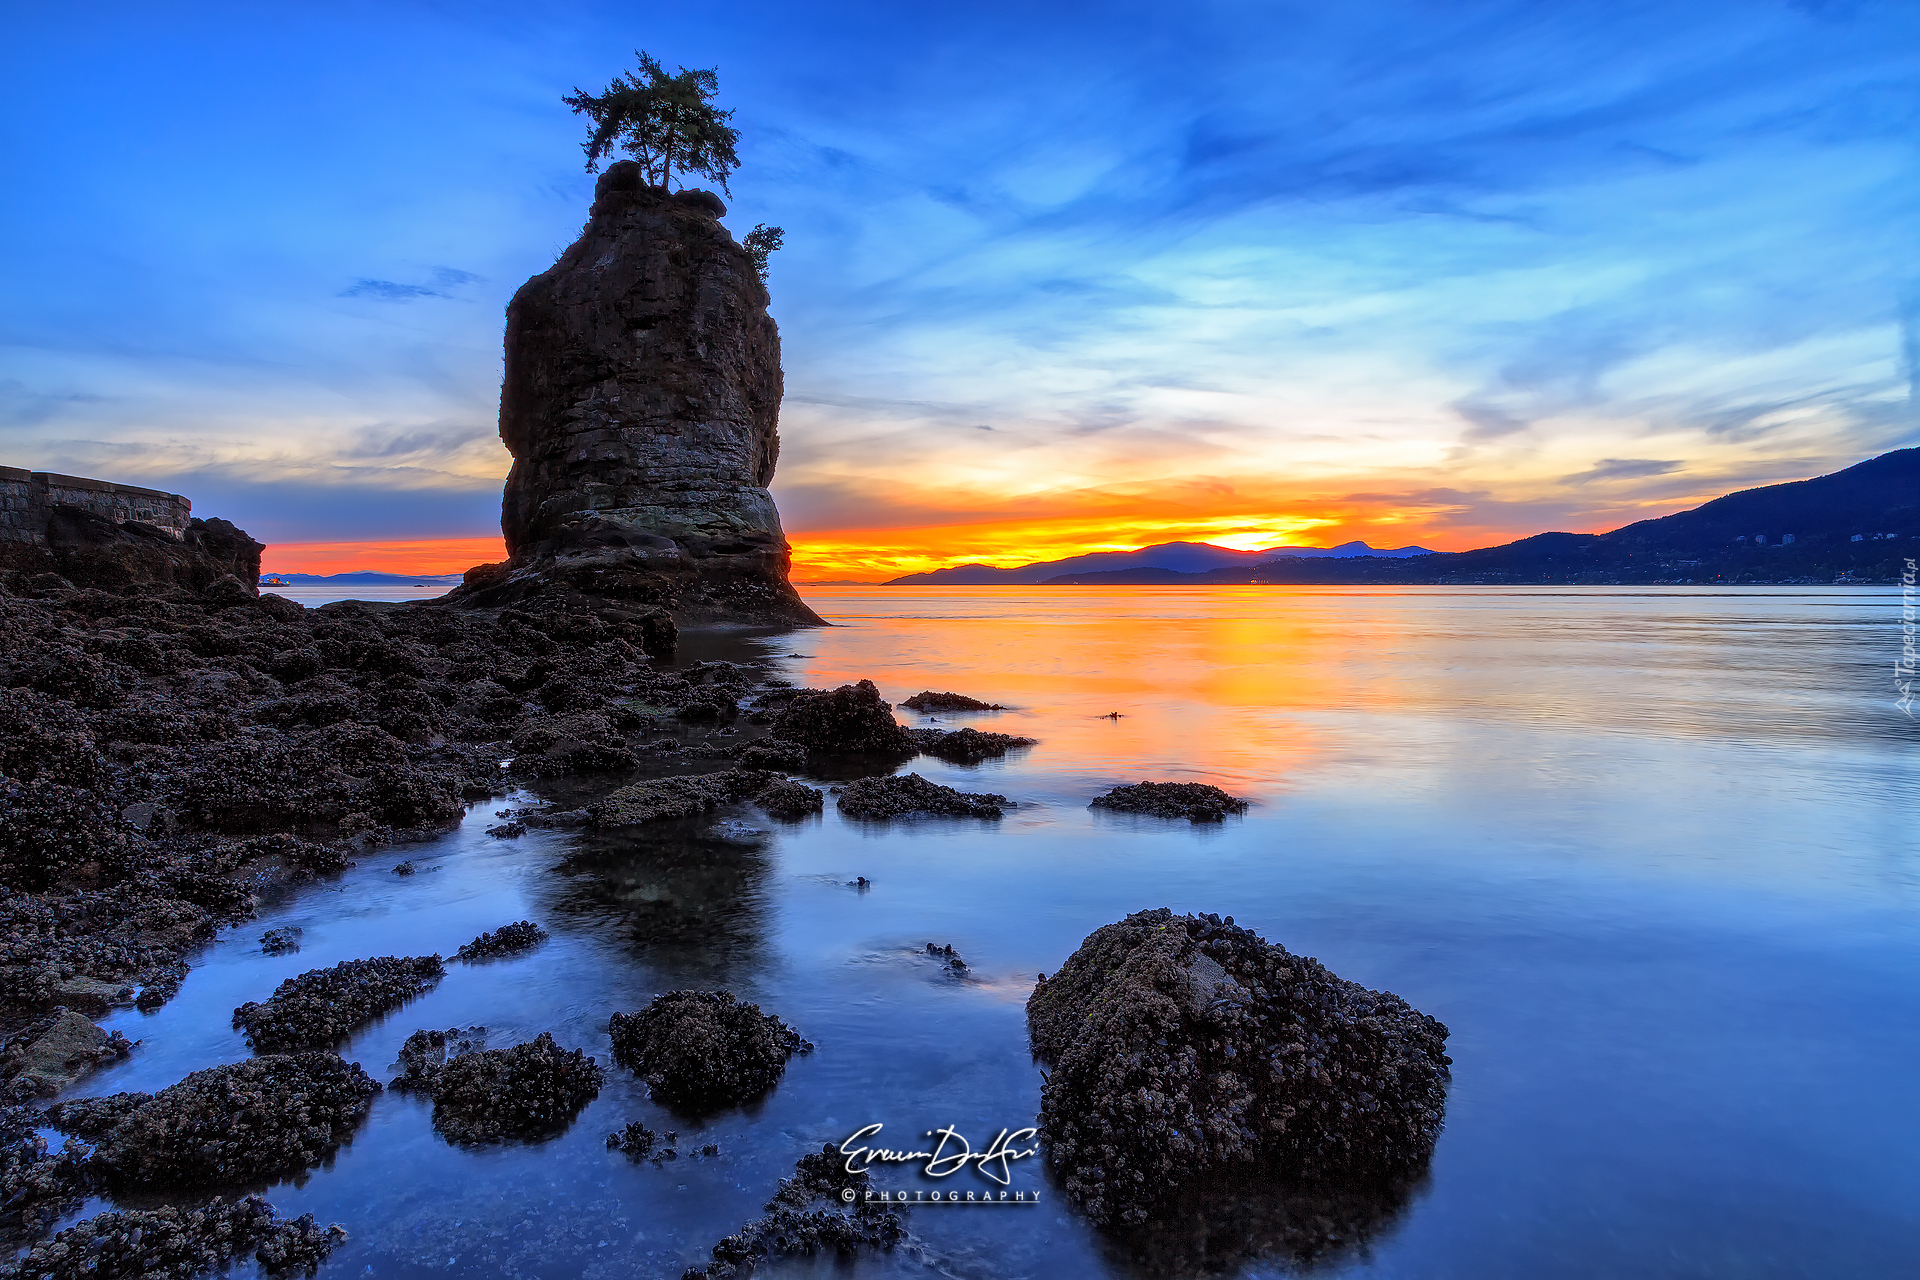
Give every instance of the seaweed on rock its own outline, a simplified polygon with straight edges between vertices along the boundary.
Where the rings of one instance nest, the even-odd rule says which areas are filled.
[[[588,808],[595,825],[605,827],[630,825],[659,820],[696,816],[727,802],[751,796],[766,786],[773,776],[762,770],[737,769],[702,775],[668,777],[633,784],[618,790]]]
[[[949,762],[969,764],[1006,755],[1009,751],[1036,745],[1037,739],[1000,733],[984,732],[966,727],[950,731],[926,728],[909,730],[910,737],[921,752]]]
[[[787,703],[770,730],[771,737],[797,743],[808,750],[907,757],[916,751],[909,735],[892,716],[891,705],[882,700],[876,686],[868,679],[842,686],[828,692],[804,692]]]
[[[774,818],[792,821],[804,818],[811,814],[821,812],[824,800],[823,793],[819,790],[788,779],[775,779],[753,796],[753,802]]]

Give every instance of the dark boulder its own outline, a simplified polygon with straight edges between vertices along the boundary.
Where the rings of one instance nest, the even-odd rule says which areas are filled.
[[[1441,1128],[1449,1076],[1445,1026],[1389,993],[1373,992],[1215,916],[1177,916],[1165,908],[1136,913],[1092,933],[1052,979],[1041,978],[1027,1004],[1033,1051],[1053,1069],[1042,1089],[1041,1127],[1062,1189],[1102,1226],[1145,1224],[1188,1181],[1221,1172],[1270,1173],[1305,1181],[1403,1177],[1426,1166]]]
[[[829,1144],[797,1161],[794,1175],[783,1180],[761,1216],[711,1248],[711,1263],[686,1270],[681,1280],[739,1280],[755,1273],[760,1263],[786,1258],[822,1255],[844,1264],[864,1253],[890,1250],[908,1237],[898,1211],[866,1196],[872,1185],[868,1172],[850,1173],[844,1156]]]

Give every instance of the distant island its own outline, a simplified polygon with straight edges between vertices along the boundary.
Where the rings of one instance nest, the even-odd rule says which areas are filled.
[[[1887,453],[1830,475],[1737,492],[1680,513],[1637,522],[1604,534],[1542,533],[1503,545],[1450,554],[1413,547],[1383,552],[1355,542],[1332,548],[1281,548],[1255,553],[1179,541],[1130,552],[1102,553],[1005,569],[968,565],[892,579],[892,586],[969,585],[1123,586],[1145,585],[1325,584],[1329,585],[1842,583],[1896,581],[1920,549],[1920,447]]]

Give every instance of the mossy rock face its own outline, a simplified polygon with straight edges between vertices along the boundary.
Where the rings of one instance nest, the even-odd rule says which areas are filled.
[[[1177,915],[1164,908],[1136,913],[1091,934],[1055,976],[1040,980],[1026,1006],[1033,1049],[1053,1070],[1042,1090],[1041,1126],[1051,1162],[1068,1195],[1102,1226],[1139,1226],[1192,1179],[1239,1168],[1313,1182],[1404,1176],[1428,1162],[1442,1126],[1451,1059],[1444,1052],[1447,1028],[1392,994],[1371,991],[1217,916]]]

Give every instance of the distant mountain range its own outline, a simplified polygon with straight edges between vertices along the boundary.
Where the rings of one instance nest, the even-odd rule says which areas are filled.
[[[1101,552],[1001,569],[975,563],[895,578],[884,585],[915,586],[1033,585],[1047,583],[1064,576],[1145,571],[1190,576],[1214,571],[1248,569],[1279,557],[1340,559],[1364,557],[1396,559],[1434,555],[1425,548],[1374,549],[1361,540],[1330,548],[1280,547],[1255,551],[1241,551],[1205,543],[1175,541],[1124,552]]]
[[[336,585],[354,584],[373,585],[458,585],[462,580],[463,574],[421,575],[403,575],[374,571],[359,571],[326,575],[262,572],[262,577],[278,577],[290,585]]]
[[[1331,560],[1276,554],[1256,565],[1186,573],[1153,566],[1102,572],[1077,572],[1046,579],[1047,585],[1367,584],[1466,583],[1684,583],[1886,581],[1899,577],[1909,558],[1920,557],[1920,447],[1891,452],[1827,476],[1736,492],[1674,515],[1637,522],[1605,534],[1544,533],[1496,547],[1394,560],[1375,554]]]

